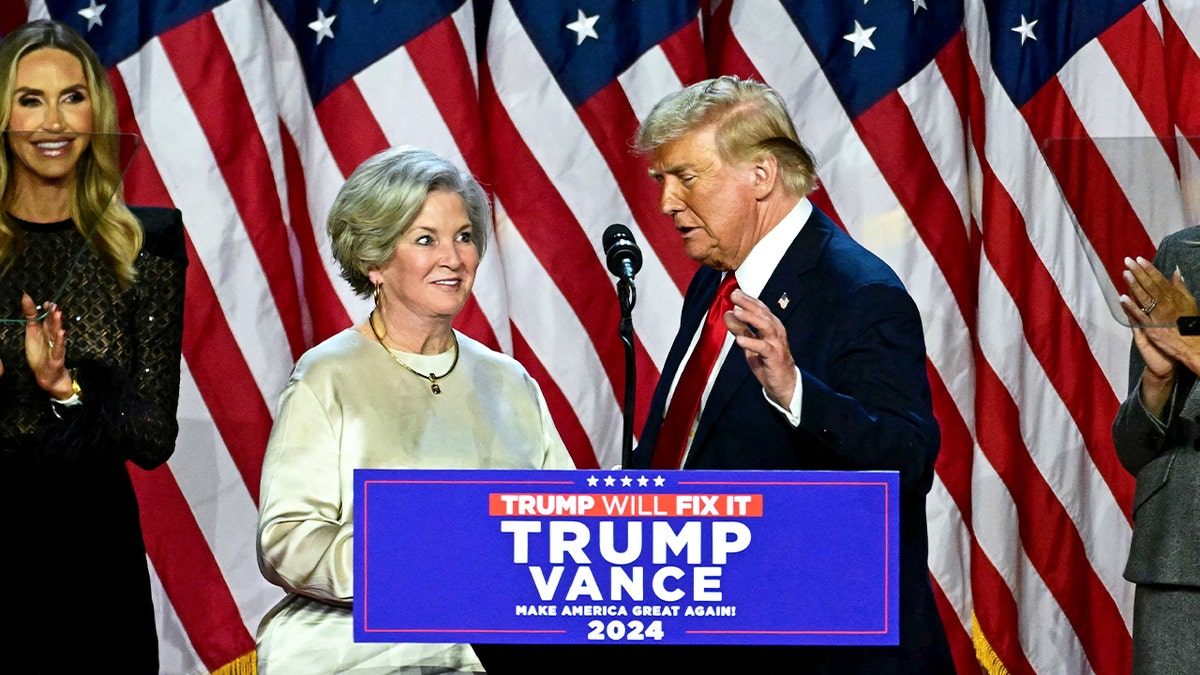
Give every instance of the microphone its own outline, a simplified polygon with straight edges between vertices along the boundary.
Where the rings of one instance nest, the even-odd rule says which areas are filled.
[[[619,278],[632,280],[642,267],[642,254],[629,228],[620,224],[613,224],[606,229],[601,239],[607,260],[607,266],[611,273]]]
[[[625,354],[625,385],[623,409],[622,467],[628,469],[633,468],[633,415],[636,397],[636,363],[634,347],[634,327],[632,319],[632,311],[636,301],[635,276],[642,266],[642,254],[629,228],[621,224],[612,224],[603,233],[602,244],[607,260],[607,268],[618,278],[617,287],[621,313],[619,332]]]

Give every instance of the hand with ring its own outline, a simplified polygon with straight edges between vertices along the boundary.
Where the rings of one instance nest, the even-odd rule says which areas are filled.
[[[56,399],[65,400],[73,394],[72,378],[65,366],[65,332],[62,312],[55,303],[45,303],[39,308],[28,294],[22,294],[22,312],[26,322],[25,339],[25,347],[27,360],[39,386]],[[46,315],[38,320],[41,313]]]
[[[1128,288],[1128,294],[1121,296],[1121,303],[1133,328],[1174,328],[1179,317],[1200,314],[1196,300],[1184,286],[1181,274],[1177,270],[1170,281],[1148,260],[1139,256],[1137,259],[1125,258],[1126,270],[1122,273]]]
[[[1194,362],[1200,360],[1200,338],[1182,335],[1176,325],[1180,316],[1194,316],[1200,313],[1196,300],[1186,287],[1181,272],[1177,268],[1169,281],[1149,260],[1125,258],[1126,269],[1123,274],[1129,293],[1120,297],[1121,305],[1133,331],[1134,342],[1146,365],[1142,377],[1143,402],[1152,412],[1161,408],[1173,385],[1177,366],[1182,360],[1189,369],[1196,369]]]

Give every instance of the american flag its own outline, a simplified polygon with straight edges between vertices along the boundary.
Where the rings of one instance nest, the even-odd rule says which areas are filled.
[[[110,68],[124,129],[144,139],[125,181],[129,203],[177,206],[186,216],[189,269],[178,450],[167,466],[151,472],[133,469],[153,575],[164,673],[251,672],[257,621],[282,594],[259,577],[254,549],[260,465],[277,399],[295,360],[306,348],[366,316],[367,306],[338,278],[322,225],[334,194],[357,163],[385,147],[411,143],[439,152],[473,172],[495,197],[495,237],[458,328],[515,357],[539,380],[567,446],[581,468],[620,463],[624,354],[617,334],[618,300],[598,242],[609,223],[626,223],[641,243],[646,262],[637,280],[638,431],[677,323],[683,290],[694,268],[657,204],[657,188],[628,147],[637,122],[662,95],[714,74],[757,76],[780,90],[817,162],[821,185],[812,200],[899,272],[923,313],[931,382],[944,441],[928,506],[931,575],[959,672],[1121,673],[1129,670],[1132,588],[1121,576],[1130,537],[1132,481],[1115,460],[1108,427],[1126,390],[1129,335],[1111,313],[1124,255],[1151,256],[1161,236],[1199,221],[1200,7],[1183,0],[879,0],[814,2],[798,0],[421,0],[9,0],[0,11],[0,34],[28,18],[57,17],[84,33]]]

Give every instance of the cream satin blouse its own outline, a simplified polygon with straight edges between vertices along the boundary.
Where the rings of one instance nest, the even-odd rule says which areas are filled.
[[[261,486],[258,543],[259,567],[266,578],[289,593],[261,622],[258,638],[259,675],[294,675],[353,671],[357,673],[480,672],[484,670],[468,644],[354,644],[352,623],[353,577],[353,469],[358,468],[455,468],[568,469],[575,468],[554,426],[536,381],[515,361],[459,333],[459,364],[439,382],[443,394],[434,397],[428,381],[402,368],[376,343],[350,328],[310,350],[299,361],[281,398],[264,461]]]

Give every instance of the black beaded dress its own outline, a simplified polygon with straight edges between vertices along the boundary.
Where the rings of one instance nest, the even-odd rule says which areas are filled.
[[[181,216],[176,209],[131,208],[145,230],[145,244],[136,261],[137,281],[125,290],[90,248],[83,254],[57,302],[64,315],[67,368],[74,368],[82,392],[79,406],[61,406],[38,386],[24,356],[24,324],[0,322],[0,355],[5,369],[0,379],[0,504],[9,535],[0,557],[0,584],[9,612],[9,625],[0,630],[0,671],[158,673],[157,635],[138,505],[125,461],[150,470],[164,463],[175,449],[186,259]],[[55,299],[55,294],[86,242],[71,222],[36,224],[20,222],[27,247],[0,280],[0,317],[19,317],[22,290],[39,303]]]

